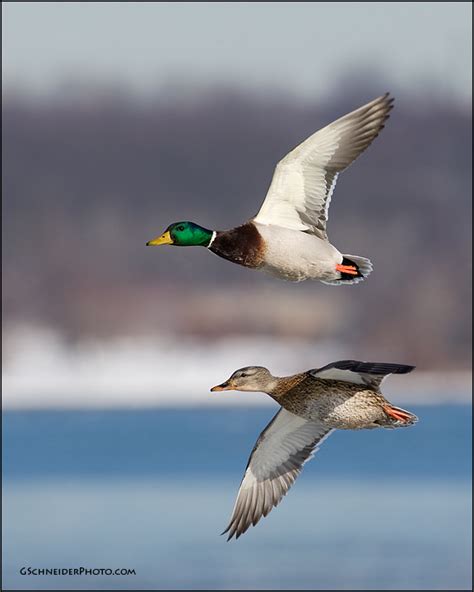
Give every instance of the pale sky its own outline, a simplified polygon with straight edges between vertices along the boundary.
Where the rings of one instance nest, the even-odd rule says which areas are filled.
[[[22,88],[31,93],[46,93],[57,87],[65,78],[95,81],[116,81],[141,94],[178,82],[205,86],[222,80],[239,88],[276,89],[305,98],[325,95],[351,71],[374,68],[397,89],[421,92],[427,83],[442,96],[453,97],[467,103],[471,95],[471,3],[434,2],[416,3],[286,3],[270,2],[266,3],[40,2],[4,2],[2,6],[3,20],[3,89]]]

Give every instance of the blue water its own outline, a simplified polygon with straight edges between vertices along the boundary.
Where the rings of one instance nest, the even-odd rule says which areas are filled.
[[[287,589],[378,590],[471,589],[471,406],[464,406],[409,407],[421,418],[417,425],[408,429],[336,432],[323,445],[280,506],[237,541],[227,543],[219,534],[226,526],[247,459],[257,437],[274,413],[274,409],[210,409],[49,412],[6,412],[3,418],[4,525],[3,530],[3,589]],[[134,568],[134,576],[21,576],[20,568]]]

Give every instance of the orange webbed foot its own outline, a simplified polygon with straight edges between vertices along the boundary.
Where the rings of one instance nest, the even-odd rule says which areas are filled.
[[[413,415],[401,409],[387,405],[383,407],[384,412],[392,419],[404,423],[413,422]]]
[[[356,267],[351,265],[348,265],[336,264],[336,270],[342,273],[344,273],[352,275],[358,275],[358,272]]]

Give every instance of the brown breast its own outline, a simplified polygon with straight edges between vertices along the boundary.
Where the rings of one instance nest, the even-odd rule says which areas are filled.
[[[210,250],[219,256],[228,260],[246,267],[255,268],[260,267],[263,263],[265,251],[265,244],[263,239],[253,223],[247,222],[246,224],[227,231],[218,231],[212,244]]]
[[[292,376],[279,378],[277,386],[271,392],[267,393],[282,406],[289,411],[298,414],[300,407],[304,407],[304,401],[311,395],[310,391],[307,387],[307,373],[300,373]]]

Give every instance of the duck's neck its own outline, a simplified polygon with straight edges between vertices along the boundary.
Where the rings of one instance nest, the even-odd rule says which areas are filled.
[[[206,248],[210,249],[217,235],[217,231],[213,230],[215,231],[210,231],[211,233],[208,244],[204,245]]]
[[[278,391],[278,387],[280,379],[282,378],[271,376],[262,387],[260,391],[265,393],[274,398],[274,393]]]
[[[274,382],[271,389],[266,391],[271,397],[277,400],[285,395],[305,378],[305,373],[283,377],[275,378]]]

